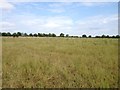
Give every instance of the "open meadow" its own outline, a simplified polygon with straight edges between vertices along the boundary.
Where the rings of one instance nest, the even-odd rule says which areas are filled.
[[[21,88],[26,87],[31,88],[29,87],[38,88],[65,88],[63,87],[70,88],[87,88],[96,87],[113,88],[118,87],[118,39],[114,39],[110,38],[107,39],[103,38],[67,38],[53,37],[29,38],[23,37],[25,38],[3,38],[2,41],[2,67],[3,71],[2,78],[2,82],[3,88],[9,88],[13,87],[17,88],[17,87]]]

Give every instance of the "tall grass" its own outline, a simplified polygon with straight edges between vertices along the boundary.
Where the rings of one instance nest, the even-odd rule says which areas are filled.
[[[116,39],[87,39],[89,38],[84,39],[78,38],[74,39],[66,38],[3,38],[2,56],[3,56],[2,60],[3,64],[3,87],[20,87],[18,88],[25,87],[48,88],[60,88],[67,87],[65,88],[86,87],[94,87],[98,88],[99,87],[108,88],[113,87],[111,88],[118,87],[117,82],[118,84],[118,40]]]
[[[0,36],[0,90],[2,87],[2,38]]]

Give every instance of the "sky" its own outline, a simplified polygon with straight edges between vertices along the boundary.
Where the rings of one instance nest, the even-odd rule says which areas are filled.
[[[117,35],[118,33],[118,3],[116,2],[8,2],[3,0],[1,1],[4,3],[0,4],[0,10],[2,14],[2,19],[0,20],[0,24],[2,27],[2,32],[9,32],[13,33],[14,32],[33,33],[54,33],[57,35],[59,35],[61,33],[67,34],[75,36],[80,36],[84,34],[89,35],[95,36],[98,35]]]

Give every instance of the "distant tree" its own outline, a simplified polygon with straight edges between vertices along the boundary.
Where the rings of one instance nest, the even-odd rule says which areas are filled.
[[[31,33],[28,35],[31,37],[34,35]]]
[[[70,36],[72,38],[75,36]]]
[[[52,37],[56,37],[56,34],[52,33]]]
[[[21,36],[24,37],[29,36],[27,33],[21,33]]]
[[[45,34],[46,37],[49,37],[49,34]]]
[[[74,38],[78,38],[78,36],[73,36]]]
[[[27,33],[23,33],[22,37],[23,36],[25,37],[29,35]]]
[[[119,38],[120,36],[118,35],[116,35],[116,38]]]
[[[18,34],[17,33],[13,33],[12,36],[14,37],[18,37]]]
[[[7,34],[8,33],[4,32],[3,31],[2,36],[7,36]]]
[[[111,35],[111,38],[115,38],[114,34],[112,37]]]
[[[39,38],[40,37],[43,37],[43,34],[42,33],[38,33]]]
[[[2,33],[0,31],[0,36],[2,36]]]
[[[48,37],[50,35],[48,34],[43,33],[43,37]]]
[[[64,37],[64,34],[62,33],[61,32],[60,37]]]
[[[88,38],[87,37],[85,34],[81,36],[84,38]]]
[[[10,32],[6,32],[8,33],[4,32],[3,31],[2,36],[12,36]]]
[[[37,37],[38,36],[35,32],[34,36]]]
[[[109,38],[111,36],[107,35],[106,38]]]
[[[66,37],[69,37],[69,34],[66,34]]]
[[[17,32],[18,37],[19,36],[22,36],[22,33],[21,32]]]
[[[91,38],[93,36],[89,35],[88,37]]]
[[[5,33],[8,35],[6,36],[11,36],[11,33],[9,32]]]
[[[47,36],[45,35],[47,34],[43,33],[43,37]]]
[[[52,37],[52,34],[50,33],[47,35],[50,37]]]
[[[103,38],[106,38],[106,36],[104,35],[100,36]]]
[[[95,38],[101,38],[101,36],[95,36]]]

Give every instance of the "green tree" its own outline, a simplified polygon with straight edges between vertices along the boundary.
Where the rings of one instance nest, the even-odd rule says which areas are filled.
[[[21,37],[22,36],[25,37],[29,35],[26,33],[22,33]]]
[[[18,37],[19,36],[22,36],[22,33],[21,32],[17,32]]]
[[[60,37],[64,37],[64,34],[62,33],[61,32]]]
[[[69,34],[66,34],[66,37],[69,37]]]
[[[103,38],[106,38],[106,36],[104,35],[100,36]]]
[[[7,34],[8,33],[4,32],[3,31],[2,36],[7,36]]]
[[[6,36],[11,36],[11,33],[9,32],[5,33],[8,35]]]
[[[43,37],[43,34],[42,33],[38,33],[39,38],[40,37]]]
[[[45,37],[45,33],[41,34],[44,36],[42,37]]]
[[[34,35],[31,33],[28,35],[31,37]]]
[[[118,35],[116,35],[116,38],[120,38],[120,36]]]
[[[101,38],[101,36],[95,36],[95,38]]]
[[[88,37],[91,38],[93,36],[89,35]]]
[[[109,38],[109,35],[107,35],[106,38]]]
[[[35,32],[34,36],[37,37],[38,36]]]
[[[52,37],[56,37],[56,34],[52,33]]]
[[[88,38],[87,37],[85,34],[81,36],[84,38]]]
[[[14,37],[18,37],[18,34],[17,33],[13,33],[12,36]]]
[[[113,38],[115,38],[114,34],[112,37]]]
[[[50,33],[47,35],[50,37],[52,37],[52,34]]]

